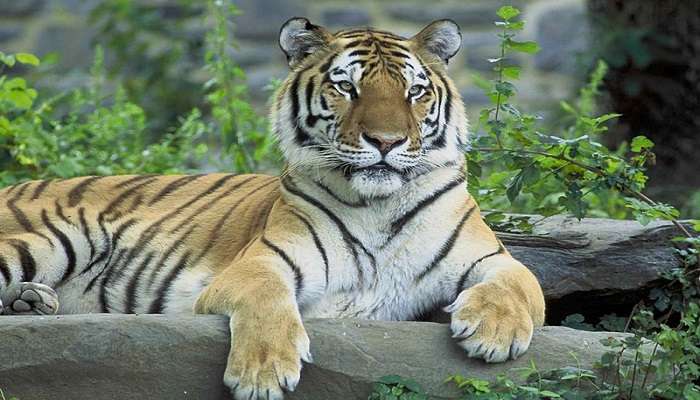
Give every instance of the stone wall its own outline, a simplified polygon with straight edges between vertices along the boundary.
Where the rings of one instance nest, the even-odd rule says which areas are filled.
[[[351,26],[371,25],[409,36],[434,19],[450,18],[459,23],[463,31],[463,50],[451,61],[450,70],[467,104],[471,119],[476,119],[476,112],[486,99],[472,81],[473,72],[489,75],[492,66],[485,59],[498,53],[497,29],[492,22],[499,5],[511,2],[488,0],[437,0],[428,5],[422,0],[344,0],[234,0],[243,14],[234,21],[237,26],[238,47],[231,52],[247,73],[254,102],[263,105],[268,94],[264,89],[271,78],[283,78],[287,71],[285,61],[277,46],[277,36],[280,25],[290,16],[307,16],[314,22],[336,29]],[[522,38],[538,40],[544,49],[536,56],[516,57],[513,61],[523,67],[519,101],[533,111],[546,111],[571,94],[580,84],[581,65],[578,55],[586,51],[589,37],[585,13],[585,0],[516,0],[514,4],[523,10],[527,26]],[[86,70],[92,59],[92,43],[93,31],[87,21],[88,12],[100,0],[0,0],[0,50],[7,52],[30,51],[42,56],[53,51],[62,56],[56,68],[64,74],[54,84],[69,86],[66,81]],[[147,0],[163,9],[172,8],[176,0]],[[163,12],[163,18],[168,18],[168,12]]]

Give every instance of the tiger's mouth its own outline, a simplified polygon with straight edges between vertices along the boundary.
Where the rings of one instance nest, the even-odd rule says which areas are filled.
[[[401,173],[402,171],[388,164],[386,161],[382,160],[374,164],[364,167],[354,168],[354,171],[388,171],[397,173]]]

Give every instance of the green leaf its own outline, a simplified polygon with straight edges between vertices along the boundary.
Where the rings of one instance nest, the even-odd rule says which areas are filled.
[[[15,56],[17,61],[23,64],[28,64],[30,65],[37,66],[41,63],[40,62],[39,58],[32,54],[28,53],[17,53]]]
[[[653,148],[654,144],[651,140],[644,136],[637,136],[633,138],[630,147],[631,151],[638,153],[643,150]]]
[[[15,64],[15,58],[13,55],[9,54],[1,53],[0,51],[0,62],[2,62],[8,66],[12,68]]]
[[[516,8],[512,6],[508,5],[504,6],[503,6],[497,11],[497,15],[503,19],[503,20],[508,21],[513,18],[519,15],[520,11]]]
[[[506,67],[502,67],[501,71],[505,77],[516,80],[520,78],[520,74],[521,70],[520,67],[514,66],[510,66]]]
[[[506,46],[511,50],[525,53],[532,54],[539,52],[540,46],[536,42],[532,41],[526,41],[522,42],[513,40],[509,38],[506,42]]]
[[[523,182],[523,170],[521,170],[510,182],[507,187],[506,193],[508,200],[512,203],[518,196],[522,188]]]
[[[543,390],[539,392],[540,397],[541,396],[543,396],[551,398],[561,398],[561,395],[558,394],[551,391],[545,390]]]

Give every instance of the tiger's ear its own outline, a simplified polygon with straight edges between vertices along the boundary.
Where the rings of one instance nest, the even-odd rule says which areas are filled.
[[[443,19],[432,22],[413,37],[411,39],[417,47],[437,57],[447,63],[449,59],[457,53],[461,46],[461,41],[462,37],[459,25],[453,21],[448,19]]]
[[[329,42],[332,36],[325,28],[312,24],[308,19],[301,17],[294,17],[285,22],[281,28],[279,39],[279,45],[287,57],[289,65],[293,67],[306,57],[306,56],[323,47]]]

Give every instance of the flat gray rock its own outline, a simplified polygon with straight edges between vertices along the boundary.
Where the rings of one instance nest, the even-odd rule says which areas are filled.
[[[228,319],[219,316],[108,315],[97,314],[43,317],[0,317],[0,388],[21,400],[68,399],[74,400],[141,399],[224,399],[229,398],[221,382],[229,347]],[[315,365],[304,365],[300,387],[286,398],[302,400],[367,399],[374,381],[385,375],[396,374],[415,379],[435,398],[448,398],[455,395],[454,388],[442,383],[447,376],[454,374],[490,379],[514,368],[526,366],[532,359],[541,370],[577,364],[571,354],[575,353],[581,366],[589,369],[605,350],[599,340],[618,333],[579,331],[562,327],[544,327],[536,331],[530,350],[518,360],[502,364],[489,364],[468,358],[451,339],[448,326],[429,322],[393,322],[327,319],[307,321]]]

